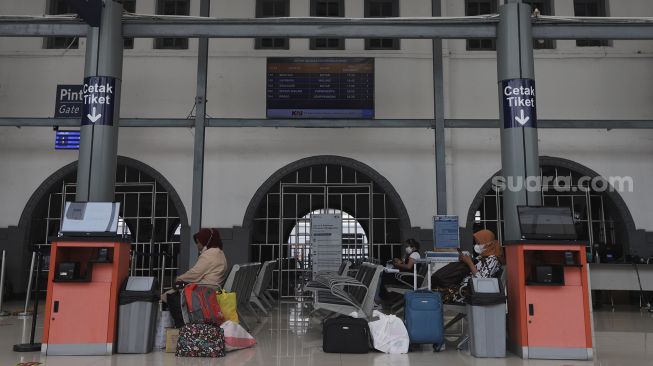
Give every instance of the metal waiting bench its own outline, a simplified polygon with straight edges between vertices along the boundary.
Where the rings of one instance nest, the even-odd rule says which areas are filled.
[[[268,308],[271,309],[275,299],[270,295],[269,291],[272,281],[273,273],[276,262],[274,259],[263,263],[255,281],[250,299],[250,302],[254,304],[266,315],[268,315]]]
[[[337,273],[325,272],[318,272],[315,277],[314,281],[309,281],[304,287],[304,291],[308,291],[313,292],[320,290],[329,290],[329,279],[333,278],[334,275],[340,277],[348,277],[348,273],[352,263],[349,261],[343,261],[341,264]]]
[[[251,299],[252,293],[259,271],[261,267],[261,263],[248,263],[246,264],[237,264],[233,266],[226,281],[225,280],[224,290],[228,292],[235,292],[237,300],[237,309],[239,320],[246,328],[251,329],[245,320],[242,314],[242,310],[246,308],[256,317],[257,321],[261,321],[258,315],[251,305]]]
[[[370,263],[363,263],[359,269],[356,278],[331,275],[318,276],[317,281],[328,284],[329,289],[315,291],[314,304],[313,302],[314,311],[324,310],[333,313],[348,315],[356,311],[359,318],[371,319],[375,294],[383,267]]]

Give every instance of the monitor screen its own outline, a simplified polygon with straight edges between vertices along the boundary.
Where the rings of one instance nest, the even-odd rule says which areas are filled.
[[[374,119],[374,58],[282,58],[274,57],[267,60],[267,118],[295,119]]]
[[[517,206],[522,239],[548,239],[575,240],[577,237],[572,212],[569,207],[522,206]]]

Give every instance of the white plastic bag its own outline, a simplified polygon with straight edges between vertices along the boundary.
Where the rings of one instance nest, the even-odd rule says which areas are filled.
[[[408,353],[410,342],[407,330],[402,320],[393,315],[386,315],[378,311],[374,311],[372,316],[379,319],[369,323],[370,332],[373,339],[373,344],[374,348],[384,353],[397,354],[403,354]]]
[[[156,327],[155,339],[154,344],[155,349],[161,349],[165,348],[166,344],[166,328],[169,328],[173,326],[173,323],[171,315],[169,311],[163,311],[158,313]]]
[[[256,340],[240,325],[231,321],[225,321],[220,327],[224,330],[225,346],[225,351],[229,352],[230,351],[246,348],[250,347],[256,344]]]

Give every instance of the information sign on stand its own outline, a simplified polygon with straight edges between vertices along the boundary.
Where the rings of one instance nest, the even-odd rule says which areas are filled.
[[[439,249],[454,249],[460,247],[459,236],[459,220],[458,216],[444,215],[438,215],[433,217],[434,248]]]
[[[342,218],[341,214],[313,214],[311,217],[311,253],[313,274],[322,271],[326,271],[337,272],[342,262]]]

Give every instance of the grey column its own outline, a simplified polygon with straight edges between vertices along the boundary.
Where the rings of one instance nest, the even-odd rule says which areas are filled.
[[[195,104],[196,110],[194,136],[193,186],[192,191],[191,226],[191,238],[189,243],[194,243],[192,235],[201,229],[202,217],[203,193],[204,167],[205,143],[206,111],[207,78],[209,38],[199,38],[197,75],[196,98]],[[187,251],[183,257],[187,258],[186,264],[190,267],[193,265],[197,257],[197,252],[194,246],[190,245],[181,251]],[[210,4],[209,0],[202,0],[200,4],[200,16],[206,17],[210,16]]]
[[[500,20],[497,30],[497,60],[500,108],[501,140],[502,174],[508,183],[526,179],[526,177],[539,177],[538,135],[534,113],[534,127],[518,127],[506,128],[505,118],[513,118],[513,116],[504,116],[504,98],[502,84],[503,80],[518,79],[534,79],[533,44],[531,18],[531,7],[518,0],[509,0],[500,9]],[[524,185],[518,190],[506,189],[503,193],[503,215],[505,222],[504,240],[520,240],[520,232],[516,206],[521,205],[541,205],[541,199],[540,192],[535,189],[529,191]]]
[[[433,85],[434,89],[435,147],[436,193],[436,213],[439,215],[447,215],[447,187],[446,170],[445,133],[444,90],[443,65],[442,40],[438,38],[432,40],[433,54]],[[437,17],[441,16],[441,0],[432,0],[432,16]]]
[[[106,1],[103,9],[100,27],[89,27],[86,40],[85,70],[84,74],[85,78],[93,76],[106,76],[115,78],[113,121],[112,125],[81,125],[81,132],[77,181],[76,201],[111,202],[115,200],[115,183],[117,156],[118,133],[120,114],[120,97],[123,55],[122,20],[122,4],[115,1]]]

